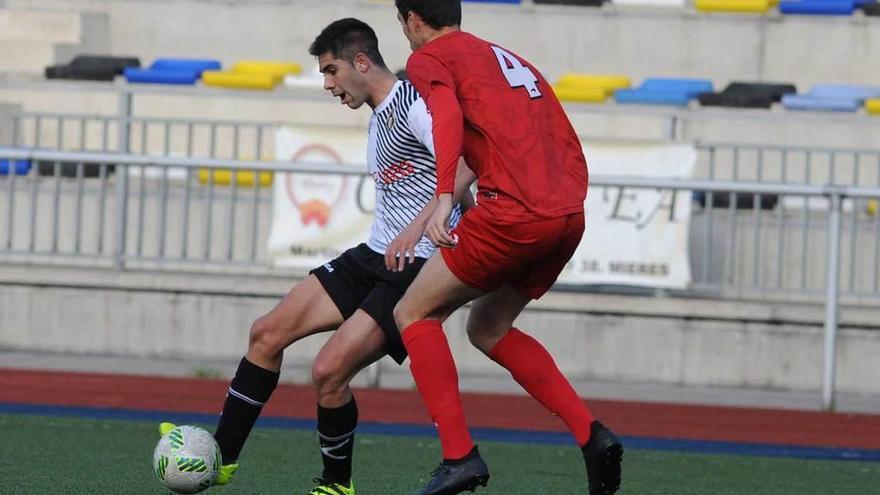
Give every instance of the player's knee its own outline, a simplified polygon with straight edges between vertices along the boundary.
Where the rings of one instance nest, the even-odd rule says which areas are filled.
[[[468,337],[471,344],[483,352],[488,355],[491,350],[496,344],[510,328],[510,325],[504,324],[491,324],[482,323],[469,319],[466,328]]]
[[[270,318],[263,316],[254,321],[250,329],[249,344],[249,350],[267,358],[271,358],[283,352],[285,345],[283,337],[283,329]]]
[[[485,354],[487,354],[491,349],[491,345],[485,335],[477,331],[472,331],[470,325],[468,325],[467,333],[470,343]]]
[[[313,364],[312,369],[312,380],[318,394],[319,399],[331,399],[344,395],[347,385],[347,376],[337,360],[327,359],[319,355]]]
[[[408,311],[406,307],[398,303],[395,307],[393,311],[393,317],[398,328],[401,332],[414,321]]]

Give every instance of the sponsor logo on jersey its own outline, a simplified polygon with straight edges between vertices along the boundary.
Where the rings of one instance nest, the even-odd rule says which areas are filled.
[[[403,179],[415,173],[415,167],[408,161],[404,161],[399,163],[395,163],[388,167],[380,170],[372,174],[375,181],[387,184],[393,183]]]

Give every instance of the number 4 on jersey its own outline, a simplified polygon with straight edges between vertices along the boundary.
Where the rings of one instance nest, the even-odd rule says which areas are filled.
[[[494,52],[501,68],[503,74],[512,88],[525,87],[532,99],[541,97],[542,95],[538,89],[536,84],[538,80],[534,73],[509,52],[497,46],[491,46]]]

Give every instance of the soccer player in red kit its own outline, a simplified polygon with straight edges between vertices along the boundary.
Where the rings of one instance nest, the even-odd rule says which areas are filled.
[[[579,140],[549,84],[532,65],[510,51],[460,30],[461,0],[395,0],[399,19],[413,50],[406,67],[408,77],[425,100],[432,115],[438,179],[436,191],[438,202],[425,233],[441,250],[429,259],[395,309],[395,318],[411,361],[411,372],[440,436],[444,460],[419,495],[448,495],[486,485],[490,474],[469,434],[461,404],[456,368],[441,324],[454,310],[473,300],[467,326],[470,342],[506,369],[527,392],[566,423],[583,452],[590,495],[613,494],[619,488],[623,447],[614,434],[593,417],[541,344],[512,325],[528,302],[546,293],[576,249],[584,231],[584,204],[588,181],[587,166]],[[478,178],[477,206],[465,214],[453,232],[448,231],[457,162],[462,154]]]

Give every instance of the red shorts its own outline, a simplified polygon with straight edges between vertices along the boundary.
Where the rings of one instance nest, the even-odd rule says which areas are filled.
[[[583,211],[554,218],[514,223],[500,220],[493,212],[503,212],[506,198],[480,198],[480,205],[467,212],[453,231],[459,240],[456,248],[440,250],[446,265],[458,279],[469,286],[489,293],[505,285],[510,285],[532,299],[540,298],[552,286],[581,241],[585,224]]]

